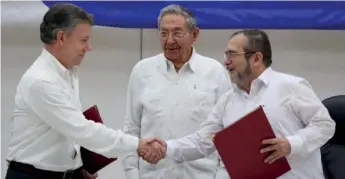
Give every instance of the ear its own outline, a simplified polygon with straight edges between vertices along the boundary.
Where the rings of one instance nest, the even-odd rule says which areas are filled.
[[[58,44],[62,44],[65,40],[65,35],[63,31],[59,30],[56,35],[56,41]]]
[[[254,61],[253,61],[255,66],[257,66],[263,64],[263,54],[260,52],[256,52],[254,56]]]
[[[192,33],[193,33],[193,40],[196,41],[199,36],[200,30],[198,27],[195,27]]]

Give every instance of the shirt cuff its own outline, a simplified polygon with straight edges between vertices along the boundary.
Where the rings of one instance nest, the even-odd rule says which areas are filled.
[[[303,150],[303,141],[300,136],[294,135],[296,136],[288,136],[287,139],[289,141],[291,149],[290,155],[301,154],[302,154]]]
[[[132,152],[138,153],[137,152],[137,151],[139,144],[139,139],[136,137],[131,135],[125,134],[124,134],[122,138],[122,140],[125,145],[124,144],[125,151]]]
[[[132,168],[134,169],[130,169],[125,172],[126,177],[129,179],[140,179],[140,177],[139,170],[136,168]]]
[[[174,145],[173,141],[166,141],[167,148],[166,151],[167,149],[166,153],[166,157],[172,159],[176,157],[175,155],[176,151],[174,150],[176,150],[176,146]]]

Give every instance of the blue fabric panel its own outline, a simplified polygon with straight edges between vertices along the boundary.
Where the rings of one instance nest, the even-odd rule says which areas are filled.
[[[96,25],[127,28],[157,28],[157,18],[161,9],[168,4],[179,4],[184,6],[191,10],[196,17],[198,25],[201,29],[251,29],[255,28],[260,29],[316,29],[345,30],[345,2],[337,1],[43,1],[43,3],[49,7],[58,2],[68,2],[80,6],[90,13],[94,14]]]

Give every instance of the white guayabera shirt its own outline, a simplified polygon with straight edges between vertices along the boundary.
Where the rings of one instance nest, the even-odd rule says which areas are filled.
[[[136,64],[132,72],[128,88],[127,114],[125,124],[125,132],[142,138],[151,137],[159,137],[165,140],[174,139],[193,133],[199,128],[201,122],[207,119],[208,115],[220,96],[229,90],[231,86],[229,76],[225,68],[218,61],[199,55],[193,48],[193,53],[190,59],[177,73],[173,64],[169,61],[161,54],[142,60]],[[163,159],[157,165],[152,165],[141,159],[135,154],[127,156],[123,162],[126,173],[128,179],[214,179],[219,167],[219,159],[217,153],[212,153],[214,154],[206,158],[181,164],[177,164],[173,160]]]

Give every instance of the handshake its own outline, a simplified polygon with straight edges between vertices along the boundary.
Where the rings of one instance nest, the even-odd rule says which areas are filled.
[[[152,164],[157,164],[161,159],[165,158],[167,146],[165,142],[164,141],[157,138],[152,138],[148,139],[140,139],[139,144],[137,151],[138,155],[144,160]]]

